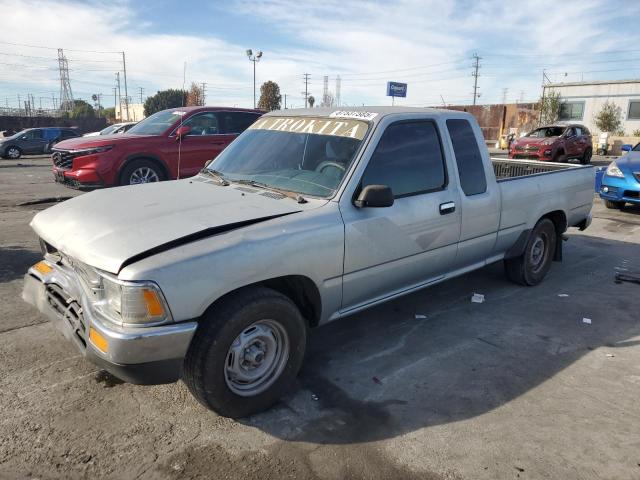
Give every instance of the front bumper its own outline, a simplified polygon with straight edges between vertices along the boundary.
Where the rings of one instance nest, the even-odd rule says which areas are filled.
[[[63,265],[48,263],[53,269],[50,273],[43,274],[32,267],[24,277],[23,299],[34,306],[49,319],[75,347],[93,363],[125,381],[137,384],[158,384],[175,382],[181,377],[183,361],[198,324],[194,321],[151,327],[120,327],[103,320],[91,311],[87,292],[72,269]],[[94,329],[106,340],[108,347],[106,352],[97,347],[90,338],[89,333],[90,329]]]
[[[53,169],[54,180],[59,183],[71,188],[82,190],[91,190],[105,187],[104,183],[99,175],[93,170],[84,169],[80,170],[68,170],[60,169],[54,166]]]
[[[640,204],[640,182],[634,179],[614,177],[606,175],[603,175],[601,184],[598,193],[602,199],[617,202],[626,202],[634,204]]]
[[[509,154],[509,159],[524,159],[542,161],[550,161],[552,157],[550,149],[528,150],[520,150],[512,149]]]

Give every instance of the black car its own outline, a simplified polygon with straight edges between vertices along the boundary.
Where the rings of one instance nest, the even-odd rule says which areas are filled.
[[[0,156],[4,158],[17,159],[24,154],[38,154],[49,153],[53,145],[63,140],[80,136],[79,132],[74,128],[68,127],[44,127],[26,129],[10,137],[0,138]]]

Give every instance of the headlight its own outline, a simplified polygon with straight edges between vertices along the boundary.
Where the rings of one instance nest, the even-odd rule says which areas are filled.
[[[93,304],[96,311],[108,320],[122,326],[128,325],[141,326],[155,325],[172,321],[171,313],[160,289],[154,282],[145,281],[137,282],[122,281],[105,273],[100,273],[100,287],[92,289],[96,295]]]
[[[78,156],[82,156],[95,154],[102,153],[109,151],[115,147],[112,145],[108,145],[106,146],[102,146],[93,148],[85,149],[72,150],[71,152],[77,157]]]
[[[616,177],[620,178],[624,178],[624,173],[620,170],[615,162],[612,162],[608,167],[605,173],[608,176]]]

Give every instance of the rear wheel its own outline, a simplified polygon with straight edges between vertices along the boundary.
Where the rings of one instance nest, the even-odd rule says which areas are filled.
[[[507,276],[510,280],[516,283],[527,286],[533,286],[539,284],[544,278],[550,268],[556,246],[557,236],[554,223],[549,218],[544,218],[538,222],[531,233],[523,254],[519,257],[505,260],[505,268]]]
[[[605,206],[609,209],[623,209],[625,205],[625,203],[626,202],[605,200]]]
[[[592,150],[591,148],[587,148],[580,159],[580,163],[585,165],[590,163],[591,162],[592,154]]]
[[[291,387],[302,364],[306,347],[307,331],[306,323],[295,304],[287,297],[273,290],[263,287],[238,291],[209,310],[201,322],[185,359],[183,379],[191,392],[201,404],[221,415],[234,418],[243,417],[268,409]]]
[[[139,160],[135,160],[126,165],[121,174],[120,181],[120,185],[134,185],[158,182],[165,180],[164,172],[160,169],[156,163],[150,160],[141,159]]]

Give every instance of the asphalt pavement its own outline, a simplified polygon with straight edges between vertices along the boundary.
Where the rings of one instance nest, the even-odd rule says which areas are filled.
[[[593,224],[586,232],[569,231],[562,263],[554,263],[546,280],[534,289],[517,286],[506,280],[500,263],[313,330],[307,360],[295,390],[271,411],[238,422],[219,417],[196,403],[183,384],[147,387],[124,384],[84,360],[41,315],[21,301],[22,278],[28,267],[40,259],[38,240],[27,225],[34,214],[56,202],[81,193],[53,183],[48,159],[27,157],[16,161],[0,161],[0,383],[0,478],[95,478],[338,479],[348,478],[471,479],[523,478],[584,479],[639,479],[640,473],[640,327],[638,308],[640,285],[614,282],[615,271],[640,271],[640,208],[608,211],[596,197]],[[485,303],[471,303],[472,293],[484,294]]]

